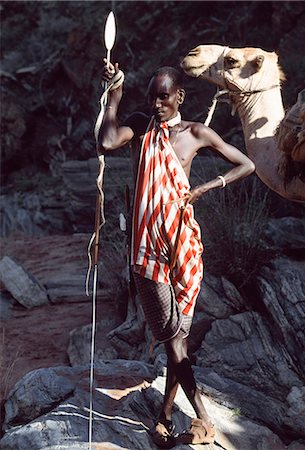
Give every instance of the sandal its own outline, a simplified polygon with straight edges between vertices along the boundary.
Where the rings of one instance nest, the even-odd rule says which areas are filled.
[[[191,426],[189,430],[185,432],[180,434],[176,439],[176,443],[183,444],[212,444],[215,440],[215,429],[214,424],[208,427],[202,419],[194,418],[192,421]]]
[[[153,442],[160,448],[169,449],[175,446],[176,445],[176,441],[173,435],[174,426],[173,425],[171,421],[164,420],[162,422],[159,420],[150,431],[150,433],[152,437]]]

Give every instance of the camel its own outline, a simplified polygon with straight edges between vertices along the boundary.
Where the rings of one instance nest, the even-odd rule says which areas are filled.
[[[181,66],[186,74],[214,83],[228,94],[233,110],[237,110],[241,120],[247,153],[256,165],[256,172],[260,179],[271,189],[287,199],[301,202],[305,202],[305,89],[300,93],[297,102],[285,116],[281,94],[281,83],[285,78],[279,66],[276,53],[265,51],[259,48],[231,48],[218,45],[199,45],[188,53],[181,62]]]

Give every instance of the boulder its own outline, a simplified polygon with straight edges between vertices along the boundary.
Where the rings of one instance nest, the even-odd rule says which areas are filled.
[[[286,398],[293,387],[302,388],[303,382],[298,373],[294,370],[289,356],[279,341],[274,339],[270,331],[270,324],[256,312],[246,312],[232,316],[227,319],[217,320],[213,322],[211,329],[206,335],[197,354],[197,365],[211,369],[221,376],[248,387],[248,393],[244,401],[239,394],[240,401],[239,407],[248,415],[264,422],[280,432],[284,422],[293,435],[301,436],[305,435],[300,429],[297,414],[291,409],[295,421],[290,420],[289,423],[285,420],[287,407]],[[263,406],[257,406],[256,410],[252,405],[258,405],[257,391],[259,393],[264,406],[268,397],[272,399],[268,404],[269,411],[263,412]],[[277,415],[269,414],[271,409]]]
[[[91,348],[92,328],[92,324],[73,330],[70,334],[69,345],[67,350],[71,366],[89,365],[90,363]],[[111,318],[105,319],[96,324],[96,335],[95,356],[94,354],[95,361],[108,359],[107,360],[116,359],[118,356],[117,351],[107,342],[105,342],[104,333],[105,335],[105,329],[114,328],[117,324],[117,320],[113,317],[111,322]]]
[[[4,285],[6,290],[9,291],[13,298],[19,302],[19,303],[27,308],[33,308],[33,307],[49,303],[49,301],[46,289],[30,274],[19,265],[15,263],[12,259],[5,255],[0,262],[0,280]]]
[[[96,179],[98,174],[99,166],[97,158],[91,158],[86,161],[68,161],[62,164],[62,177],[70,199],[70,204],[67,212],[73,228],[75,232],[88,232],[93,230],[95,213],[97,190]],[[125,212],[124,197],[125,199],[124,183],[132,187],[132,174],[130,158],[116,156],[118,157],[105,157],[105,164],[103,188],[105,197],[104,202],[104,208],[106,212],[111,211],[108,215],[110,221],[116,220],[118,225],[118,220],[120,212]]]
[[[76,385],[74,375],[79,374],[80,370],[67,367],[56,367],[58,368],[39,369],[29,372],[18,382],[10,393],[5,404],[5,416],[4,429],[6,430],[10,427],[26,423],[38,417],[44,413],[51,410],[64,399],[72,395]]]
[[[289,356],[290,363],[305,382],[304,368],[305,364],[305,332],[304,328],[305,306],[305,261],[296,261],[285,258],[276,258],[269,266],[262,269],[258,277],[258,282],[259,296],[264,306],[274,334]]]
[[[154,367],[139,361],[129,361],[118,360],[100,362],[100,366],[95,368],[95,385],[93,401],[93,430],[92,448],[107,449],[132,449],[139,450],[156,448],[148,432],[158,414],[162,402],[165,385],[165,377],[159,376],[153,380],[155,373]],[[64,375],[61,368],[52,368],[54,379],[63,375],[65,379],[70,379],[71,392],[67,389],[66,396],[45,413],[33,419],[31,415],[26,415],[25,424],[8,428],[0,442],[1,450],[79,450],[88,448],[88,425],[89,411],[88,372],[82,368],[67,370]],[[216,443],[212,445],[196,445],[197,450],[217,450],[223,448],[230,450],[272,450],[284,450],[285,446],[277,435],[268,429],[236,414],[231,410],[214,402],[211,398],[203,397],[204,405],[216,424]],[[174,406],[173,421],[179,433],[189,426],[194,413],[181,388],[179,388]],[[27,384],[28,398],[34,398],[44,377],[40,373],[33,384]],[[57,385],[50,380],[50,387],[46,395],[53,398]],[[176,445],[177,450],[188,450],[188,445]],[[47,404],[45,400],[41,397],[42,403]],[[51,369],[40,369],[47,372]],[[26,381],[25,377],[20,383]]]
[[[270,244],[279,252],[293,256],[302,255],[304,260],[305,254],[305,218],[289,217],[283,217],[269,220],[265,231],[265,235]]]

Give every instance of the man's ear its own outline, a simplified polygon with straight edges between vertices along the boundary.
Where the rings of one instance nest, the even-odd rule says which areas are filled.
[[[178,100],[177,98],[178,104],[182,104],[184,101],[186,93],[184,89],[179,89],[178,92]]]

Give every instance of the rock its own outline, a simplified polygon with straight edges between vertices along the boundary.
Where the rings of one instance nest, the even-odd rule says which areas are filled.
[[[265,231],[265,235],[272,247],[281,252],[292,256],[303,255],[303,260],[305,257],[305,218],[287,217],[281,217],[283,218],[271,219],[269,220]]]
[[[190,351],[193,352],[198,349],[206,333],[210,330],[212,322],[216,319],[222,319],[227,318],[231,315],[243,311],[247,308],[246,304],[235,286],[223,277],[216,277],[210,274],[206,274],[202,283],[196,306],[192,327],[190,333]]]
[[[97,158],[91,158],[86,161],[67,161],[62,166],[62,174],[65,185],[71,200],[68,213],[74,231],[79,232],[88,232],[92,230],[94,226],[95,208],[97,191],[96,180],[99,168]],[[105,196],[105,203],[104,208],[106,212],[111,211],[108,216],[112,223],[114,218],[118,221],[119,213],[125,211],[124,199],[125,195],[124,190],[124,183],[129,185],[130,189],[133,186],[131,165],[130,158],[118,157],[106,157],[105,162],[104,179],[103,188]]]
[[[245,310],[245,303],[236,287],[224,277],[218,277],[208,274],[206,274],[202,283],[201,288],[196,307],[196,312],[202,312],[206,315],[214,319],[217,318],[226,318],[231,315]],[[196,314],[195,319],[196,321]]]
[[[17,157],[17,156],[22,150],[22,138],[26,130],[26,113],[18,98],[15,99],[11,96],[6,95],[2,94],[1,123],[2,127],[1,138],[1,158],[2,164]]]
[[[27,308],[31,308],[37,306],[49,303],[47,292],[34,277],[24,270],[21,266],[16,264],[11,258],[5,256],[0,262],[0,279],[8,292],[21,304]]]
[[[305,442],[295,441],[291,443],[290,443],[287,448],[287,450],[305,450]]]
[[[236,415],[234,410],[231,410],[218,405],[211,398],[203,397],[204,405],[209,415],[215,423],[216,429],[216,442],[228,450],[254,449],[277,450],[284,450],[285,447],[278,436],[265,427],[256,424],[243,417]],[[181,388],[179,388],[175,402],[176,406],[180,409],[175,410],[174,418],[176,427],[178,431],[188,427],[190,422],[190,418],[194,417],[194,413]],[[153,388],[160,392],[164,392],[164,378],[159,377],[152,383],[151,388],[143,392],[147,397],[146,404],[155,404]],[[205,446],[198,446],[198,448],[202,447],[202,449],[209,447]]]
[[[279,258],[274,260],[270,266],[262,269],[258,277],[258,287],[260,296],[268,314],[270,322],[278,340],[281,340],[283,346],[291,359],[291,363],[304,380],[305,352],[305,332],[304,328],[305,306],[305,261],[295,261],[284,258]]]
[[[51,233],[57,232],[64,233],[71,231],[71,224],[67,221],[66,212],[69,204],[69,200],[63,191],[58,192],[58,179],[53,179],[52,182],[54,186],[53,188],[48,187],[40,188],[43,192],[17,192],[1,195],[1,204],[0,209],[2,217],[1,224],[1,236],[5,237],[15,232],[21,232],[28,236],[45,236]],[[22,188],[26,190],[35,189],[35,182],[40,184],[45,183],[45,180],[39,178],[39,174],[37,180],[29,178],[22,177],[27,181],[19,181],[20,184],[25,183],[31,183],[34,185]],[[48,178],[48,185],[52,184]]]
[[[300,388],[295,386],[291,388],[291,390],[287,397],[287,401],[289,405],[287,412],[287,416],[285,418],[284,422],[287,426],[291,428],[298,429],[301,435],[305,438],[304,434],[305,410],[305,386]]]
[[[93,410],[93,433],[92,448],[107,449],[132,449],[139,450],[156,448],[147,431],[153,424],[161,406],[165,384],[165,377],[159,377],[152,382],[145,377],[153,375],[153,367],[138,361],[118,361],[103,362],[95,370],[95,384]],[[79,368],[79,372],[70,368],[70,376],[66,370],[65,378],[71,376],[71,383],[74,387],[73,393],[63,401],[54,406],[53,410],[31,420],[25,425],[8,429],[0,442],[0,449],[5,450],[78,450],[88,448],[88,420],[89,414],[88,371]],[[196,445],[196,450],[217,450],[223,448],[230,450],[284,450],[285,448],[279,437],[266,428],[237,415],[232,411],[204,397],[203,400],[209,414],[214,419],[217,426],[216,442],[213,446]],[[185,429],[194,415],[193,411],[181,388],[179,388],[174,408],[173,419],[178,431]],[[37,376],[36,385],[28,386],[28,397],[33,397],[33,391],[38,391],[41,380]],[[61,375],[62,368],[52,368],[55,378]],[[177,450],[186,450],[190,446],[176,445]],[[55,386],[51,383],[51,392]]]
[[[11,427],[18,425],[27,423],[46,412],[51,410],[64,399],[73,394],[76,384],[73,380],[73,375],[79,374],[80,370],[66,367],[56,367],[58,368],[38,369],[27,374],[15,385],[14,389],[10,392],[7,400],[5,404],[5,420],[3,429],[6,430]]]
[[[137,296],[134,305],[129,305],[127,317],[123,323],[113,330],[109,332],[107,336],[111,344],[116,350],[120,358],[129,359],[136,359],[136,358],[145,360],[149,359],[147,355],[149,352],[149,348],[151,340],[151,336],[147,328],[144,314]],[[145,338],[146,334],[148,339]]]
[[[241,409],[251,416],[263,421],[279,431],[285,420],[285,399],[292,387],[302,388],[303,381],[293,369],[290,359],[281,344],[274,340],[269,330],[269,323],[256,312],[246,312],[213,322],[211,329],[206,335],[197,354],[197,365],[207,368],[211,368],[219,374],[273,399],[270,408],[277,410],[280,415],[270,415],[269,411],[265,413],[259,407],[256,411],[253,407],[255,396],[249,391],[245,401],[241,401],[240,405]],[[290,432],[299,436],[299,426],[290,422]]]
[[[70,334],[69,345],[67,350],[71,366],[90,365],[91,346],[92,330],[92,325],[86,325],[86,326],[73,330]],[[95,356],[94,354],[95,361],[108,359],[109,360],[116,359],[118,356],[117,351],[108,343],[101,339],[104,335],[106,329],[113,328],[117,325],[117,319],[113,316],[113,320],[109,319],[104,319],[96,324],[96,335]]]
[[[11,296],[8,292],[4,290],[0,290],[0,321],[3,321],[8,319],[11,315],[12,306],[12,302],[13,300]]]
[[[232,380],[208,368],[198,367],[194,366],[194,372],[196,381],[203,393],[212,398],[220,404],[235,411],[238,414],[252,419],[261,424],[273,424],[276,417],[278,422],[284,422],[287,409],[283,402],[271,397],[260,391],[244,384]]]

